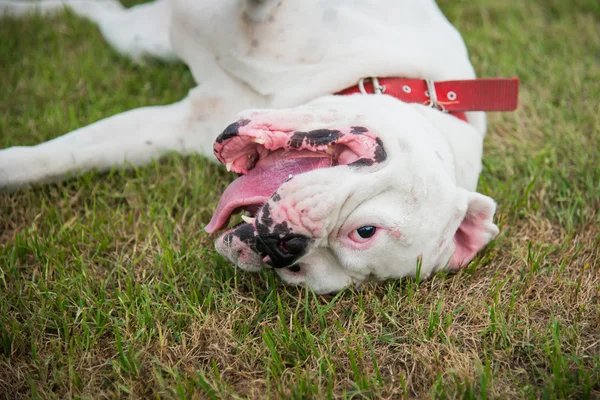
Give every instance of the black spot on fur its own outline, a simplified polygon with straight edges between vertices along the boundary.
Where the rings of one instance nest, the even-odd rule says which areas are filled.
[[[301,269],[299,264],[294,264],[289,267],[292,272],[299,272],[300,270]]]
[[[344,135],[338,130],[322,129],[314,130],[309,132],[308,133],[307,141],[309,145],[314,147],[318,146],[327,145],[331,143],[335,142]]]
[[[290,148],[295,149],[296,149],[302,146],[304,140],[307,136],[307,132],[294,132],[288,144],[289,144]]]
[[[243,119],[231,124],[217,137],[216,142],[220,144],[224,141],[232,138],[238,136],[239,132],[239,128],[244,126],[251,122],[247,119]]]
[[[283,223],[277,224],[273,227],[273,235],[280,236],[278,237],[283,237],[288,235],[292,232],[291,231],[286,221],[281,222]]]
[[[272,198],[273,202],[277,202],[281,200],[281,196],[276,192],[272,195],[271,200]]]
[[[351,133],[354,134],[361,134],[367,132],[368,130],[367,128],[359,126],[354,126],[352,127],[351,128]]]
[[[260,220],[262,224],[267,226],[268,227],[272,225],[273,224],[273,220],[270,215],[270,207],[269,203],[267,203],[263,206],[262,210],[262,214]]]
[[[232,243],[233,235],[233,234],[231,231],[224,236],[223,240],[227,247],[230,247]]]
[[[270,232],[269,233],[269,228],[265,225],[264,225],[259,222],[256,223],[256,228],[258,236],[268,236]]]
[[[382,162],[387,159],[387,155],[384,149],[383,144],[380,138],[376,138],[377,145],[378,145],[375,150],[374,159],[375,162]]]
[[[251,224],[243,223],[245,224],[242,224],[236,229],[232,232],[230,234],[237,237],[241,240],[246,243],[248,241],[254,236],[254,230]]]
[[[348,165],[352,167],[363,167],[370,166],[374,164],[374,161],[371,159],[365,158],[361,158]]]
[[[247,245],[253,250],[256,251],[256,244],[257,238],[256,232],[251,224],[244,223],[232,232],[228,234],[224,239],[227,242],[228,237],[227,236],[232,235],[236,237],[241,241]]]

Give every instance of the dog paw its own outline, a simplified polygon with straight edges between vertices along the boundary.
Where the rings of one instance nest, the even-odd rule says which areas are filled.
[[[42,160],[38,155],[37,151],[30,147],[12,147],[0,151],[0,191],[10,191],[29,186],[32,183],[41,179],[41,174],[44,170],[44,166]]]

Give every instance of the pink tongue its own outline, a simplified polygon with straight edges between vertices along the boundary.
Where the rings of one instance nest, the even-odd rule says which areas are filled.
[[[331,160],[327,158],[285,158],[277,160],[274,164],[261,167],[260,163],[246,174],[236,179],[227,187],[220,200],[210,222],[205,228],[206,232],[212,234],[226,226],[231,215],[237,208],[250,205],[258,204],[262,206],[279,187],[287,180],[290,175],[294,176],[306,172],[316,169],[331,166]]]

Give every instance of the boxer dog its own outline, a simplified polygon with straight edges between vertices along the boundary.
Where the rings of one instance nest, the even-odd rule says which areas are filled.
[[[121,53],[141,62],[146,56],[186,62],[198,84],[185,99],[171,105],[141,108],[115,115],[37,146],[10,148],[0,151],[0,187],[9,189],[61,179],[70,174],[143,164],[168,152],[195,153],[215,158],[240,176],[226,189],[206,230],[212,234],[220,232],[215,248],[238,267],[253,272],[269,266],[287,283],[307,285],[318,293],[329,293],[371,279],[383,280],[417,275],[426,277],[442,269],[456,270],[468,263],[499,231],[493,221],[496,205],[492,199],[475,191],[481,168],[482,147],[486,126],[484,111],[507,93],[492,88],[493,83],[477,80],[462,38],[432,0],[160,0],[126,9],[115,0],[44,0],[40,2],[0,1],[0,12],[15,17],[34,11],[46,14],[66,8],[97,23],[108,42]],[[227,229],[231,215],[241,212],[242,222]]]

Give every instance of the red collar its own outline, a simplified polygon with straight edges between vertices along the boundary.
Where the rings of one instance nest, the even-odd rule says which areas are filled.
[[[379,94],[383,93],[409,103],[418,103],[431,106],[455,116],[467,122],[465,111],[512,111],[517,109],[519,80],[515,78],[489,78],[435,82],[429,80],[398,78],[362,78],[357,85],[338,92],[337,95],[347,95],[356,93],[371,94]]]

